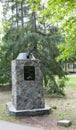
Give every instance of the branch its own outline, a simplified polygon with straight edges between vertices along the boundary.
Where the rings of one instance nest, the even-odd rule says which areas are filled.
[[[48,33],[48,34],[35,30],[37,31],[35,32],[44,36],[48,36],[46,35],[50,36],[52,34]]]

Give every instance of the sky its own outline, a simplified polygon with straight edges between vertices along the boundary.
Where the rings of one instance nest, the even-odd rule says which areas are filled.
[[[2,7],[2,3],[0,3],[0,16],[1,16]],[[1,18],[2,17],[0,17],[0,18]]]
[[[1,14],[2,10],[2,4],[0,2],[0,29],[2,26],[1,22],[2,24],[2,12]],[[0,42],[1,40],[3,35],[2,34],[0,30]]]
[[[0,25],[1,27],[2,16],[1,11],[2,13],[2,4],[0,2]]]

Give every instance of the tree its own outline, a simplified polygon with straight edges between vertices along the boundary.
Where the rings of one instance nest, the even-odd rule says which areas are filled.
[[[13,14],[9,20],[11,22],[9,22],[10,24],[9,29],[7,29],[3,39],[5,50],[5,56],[8,63],[9,69],[10,67],[10,61],[15,58],[18,54],[19,53],[23,51],[27,51],[35,46],[36,50],[34,53],[35,57],[40,59],[42,63],[41,69],[42,69],[44,77],[44,80],[45,86],[49,86],[49,89],[50,93],[54,93],[63,94],[62,88],[60,88],[56,82],[55,77],[53,76],[58,75],[60,79],[61,78],[65,76],[65,74],[62,68],[61,62],[60,61],[58,62],[56,61],[56,57],[60,54],[57,46],[61,43],[64,42],[64,37],[60,35],[59,29],[58,27],[52,24],[53,23],[49,21],[46,16],[43,15],[44,12],[45,14],[45,6],[41,4],[40,0],[30,0],[28,1],[23,0],[19,1],[14,1],[14,3],[10,4]],[[19,9],[20,11],[20,12],[18,11]],[[14,27],[13,25],[14,22]],[[27,10],[28,8],[28,12]]]
[[[61,45],[60,45],[59,49],[60,47],[60,51],[62,54],[59,58],[59,59],[63,59],[61,60],[66,61],[71,60],[76,58],[76,39],[75,41],[76,33],[75,29],[76,27],[76,15],[75,17],[76,7],[75,9],[76,5],[76,1],[72,0],[74,1],[69,0],[65,1],[67,0],[55,0],[57,1],[52,0],[48,0],[47,8],[46,8],[44,12],[43,11],[44,16],[48,17],[48,19],[52,19],[52,22],[56,24],[56,23],[59,24],[59,25],[61,29],[61,32],[64,36],[65,34],[65,44]]]

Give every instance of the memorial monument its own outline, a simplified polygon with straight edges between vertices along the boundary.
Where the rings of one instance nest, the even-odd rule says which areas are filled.
[[[43,84],[43,77],[40,67],[40,61],[33,56],[31,52],[27,53],[20,53],[16,59],[12,61],[11,67],[12,75],[12,101],[8,103],[7,102],[7,106],[6,104],[8,110],[10,114],[10,115],[23,116],[31,116],[38,115],[49,114],[51,109],[45,105],[44,95]]]

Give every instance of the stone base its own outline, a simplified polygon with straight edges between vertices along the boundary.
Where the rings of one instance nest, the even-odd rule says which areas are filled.
[[[15,116],[35,116],[39,115],[50,114],[51,112],[51,108],[46,106],[47,107],[39,109],[25,110],[16,110],[12,103],[13,102],[10,102],[6,104],[6,106],[10,115]]]

